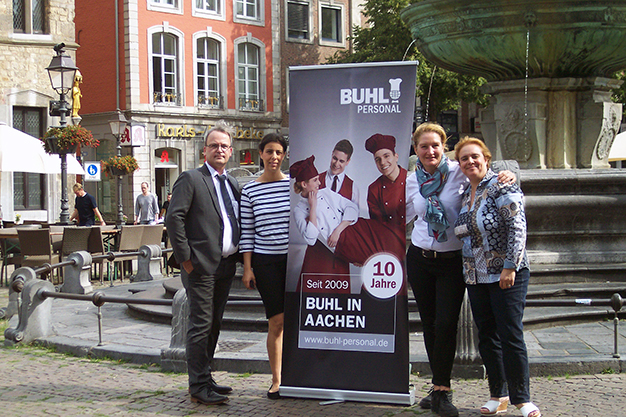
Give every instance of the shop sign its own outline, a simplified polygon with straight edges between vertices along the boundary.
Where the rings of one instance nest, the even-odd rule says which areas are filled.
[[[146,141],[145,128],[143,125],[134,125],[130,126],[126,126],[125,132],[121,135],[120,142],[121,146],[131,146],[133,147],[144,146]]]
[[[165,138],[182,139],[200,137],[206,132],[187,125],[177,126],[173,126],[162,124],[156,124],[156,138]],[[234,139],[242,139],[261,140],[264,135],[264,130],[258,130],[252,127],[247,128],[239,126],[234,126]],[[208,125],[209,130],[213,125]]]

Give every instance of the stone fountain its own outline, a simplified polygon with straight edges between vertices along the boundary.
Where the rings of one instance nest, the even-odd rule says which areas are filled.
[[[611,90],[622,83],[609,77],[626,66],[626,1],[577,0],[424,0],[415,2],[402,11],[401,17],[408,25],[419,49],[429,61],[443,68],[460,73],[482,76],[488,81],[483,88],[491,97],[490,105],[480,114],[483,137],[496,159],[516,159],[520,165],[528,225],[527,247],[531,261],[532,284],[558,284],[554,294],[566,294],[578,284],[590,291],[602,288],[604,281],[625,282],[626,250],[626,171],[609,169],[608,154],[621,122],[622,105],[611,101]],[[471,321],[466,314],[460,317],[466,328]]]
[[[521,176],[526,199],[526,211],[529,225],[528,246],[534,265],[550,265],[551,275],[544,281],[587,280],[625,279],[614,275],[626,265],[626,172],[609,168],[608,155],[621,121],[622,105],[610,101],[611,89],[621,85],[609,76],[626,66],[626,1],[540,0],[423,0],[412,4],[402,11],[402,17],[408,24],[418,47],[426,58],[445,69],[485,77],[488,81],[484,88],[491,96],[491,104],[481,112],[482,134],[495,159],[516,159],[523,169]]]
[[[522,168],[608,168],[608,154],[621,120],[621,105],[610,102],[611,89],[618,87],[620,82],[610,78],[616,71],[626,68],[626,1],[538,0],[425,0],[413,4],[403,11],[402,17],[408,24],[420,50],[426,58],[440,67],[456,72],[481,76],[488,80],[483,91],[492,95],[491,105],[482,112],[481,121],[484,137],[496,158],[516,159]]]

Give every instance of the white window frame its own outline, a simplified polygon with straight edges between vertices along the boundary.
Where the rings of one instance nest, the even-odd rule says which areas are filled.
[[[200,1],[204,3],[208,0],[191,0],[192,4],[192,16],[217,20],[225,21],[225,0],[215,0],[217,5],[217,10],[215,11],[209,10],[202,8],[197,7],[197,2]]]
[[[313,41],[313,14],[311,11],[313,6],[311,0],[284,0],[284,6],[285,14],[284,12],[285,24],[285,41],[290,42],[302,43],[306,43],[311,44]],[[290,3],[295,3],[305,5],[307,5],[309,10],[308,17],[308,30],[306,38],[295,38],[289,36],[289,19],[288,12]]]
[[[250,33],[248,36],[238,38],[234,40],[235,72],[235,108],[240,111],[239,102],[240,93],[239,88],[239,79],[238,75],[239,71],[239,56],[238,51],[241,44],[249,43],[255,45],[259,49],[258,80],[258,99],[264,101],[263,110],[258,112],[266,112],[268,107],[266,91],[266,67],[265,44],[258,39],[252,37]],[[257,112],[256,110],[249,110],[252,111]],[[249,111],[244,109],[243,111]]]
[[[25,11],[24,15],[25,23],[24,32],[14,32],[13,21],[13,13],[11,13],[11,29],[9,37],[22,40],[30,40],[28,39],[36,40],[40,42],[46,40],[52,41],[52,36],[50,33],[50,22],[46,13],[47,1],[45,0],[40,0],[44,8],[43,16],[44,22],[44,31],[40,33],[33,32],[33,14],[32,10],[33,6],[33,0],[21,0]]]
[[[318,18],[319,22],[318,32],[319,40],[319,44],[325,46],[341,47],[345,47],[346,43],[345,13],[344,4],[332,1],[330,2],[319,2]],[[322,38],[322,28],[323,24],[322,19],[322,12],[324,8],[339,10],[339,22],[337,22],[341,24],[340,32],[341,31],[340,37],[341,37],[340,41],[332,41],[326,40]]]
[[[149,84],[149,90],[150,92],[149,101],[151,105],[160,106],[174,106],[179,107],[185,105],[184,87],[185,83],[184,74],[184,33],[176,28],[172,27],[165,21],[163,25],[155,26],[148,29],[148,52]],[[177,83],[176,94],[180,96],[180,100],[172,102],[159,102],[155,101],[153,62],[153,45],[152,38],[155,33],[162,33],[171,35],[177,38],[177,59],[176,66],[177,74],[176,81]]]
[[[203,38],[208,38],[216,41],[219,45],[218,81],[219,91],[219,95],[222,99],[222,110],[228,109],[227,72],[227,42],[226,38],[209,30],[206,31],[198,32],[193,35],[194,79],[194,105],[197,107],[203,107],[198,104],[197,96],[198,90],[197,52],[197,40]]]
[[[265,5],[265,0],[233,0],[233,21],[236,23],[248,24],[252,25],[263,26],[265,25],[264,9]],[[245,6],[245,2],[254,2],[256,10],[256,16],[249,16],[236,13],[238,4],[243,2]]]
[[[184,0],[146,0],[147,4],[147,10],[161,12],[179,14],[183,15],[183,6]]]

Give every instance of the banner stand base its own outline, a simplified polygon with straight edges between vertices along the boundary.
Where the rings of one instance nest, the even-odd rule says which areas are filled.
[[[415,388],[411,385],[407,394],[394,393],[359,391],[332,389],[297,387],[293,387],[281,385],[280,390],[281,397],[288,397],[312,399],[348,401],[393,404],[408,406],[415,404]]]

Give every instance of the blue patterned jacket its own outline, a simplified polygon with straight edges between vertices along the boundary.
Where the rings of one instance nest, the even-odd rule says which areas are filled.
[[[470,209],[471,186],[466,190],[463,197],[462,207],[458,218],[455,224],[455,234],[463,243],[462,249],[465,280],[467,284],[484,284],[498,282],[503,268],[519,270],[523,268],[528,268],[529,264],[526,252],[526,235],[527,231],[522,192],[517,184],[504,185],[497,182],[497,176],[490,168],[477,188],[473,205]]]

